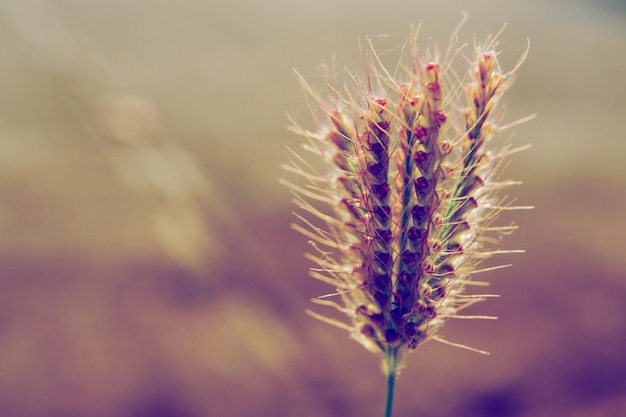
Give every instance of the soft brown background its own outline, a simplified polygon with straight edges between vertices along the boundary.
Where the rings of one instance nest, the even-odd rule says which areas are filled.
[[[422,35],[444,44],[465,9],[471,17],[461,34],[469,40],[509,25],[501,38],[503,66],[510,68],[531,39],[531,53],[507,99],[509,121],[536,112],[539,118],[518,128],[513,140],[534,147],[516,156],[507,173],[525,183],[510,192],[537,209],[512,215],[522,229],[504,241],[509,248],[526,248],[527,254],[513,257],[514,268],[484,275],[502,297],[475,308],[473,312],[498,315],[498,322],[450,322],[443,331],[447,338],[491,351],[488,357],[434,343],[425,345],[412,355],[397,387],[396,417],[482,416],[487,417],[626,417],[626,267],[623,236],[626,231],[625,124],[626,110],[626,6],[623,1],[329,1],[76,1],[3,1],[0,5],[0,416],[17,417],[381,416],[384,391],[377,360],[341,332],[305,315],[310,299],[329,289],[307,277],[306,239],[289,229],[292,219],[289,193],[276,182],[296,137],[285,130],[287,112],[313,129],[292,68],[315,79],[315,67],[334,53],[340,66],[358,66],[358,36],[388,34],[375,40],[383,50],[400,45],[412,24],[422,21]]]

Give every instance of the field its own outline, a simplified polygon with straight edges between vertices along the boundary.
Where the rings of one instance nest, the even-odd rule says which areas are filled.
[[[15,417],[166,417],[381,416],[385,385],[376,359],[340,331],[307,316],[310,298],[330,292],[326,285],[307,277],[306,239],[289,228],[293,218],[289,191],[278,183],[290,147],[297,148],[299,138],[286,129],[289,114],[307,128],[315,129],[292,67],[315,83],[318,65],[335,56],[338,68],[359,66],[358,39],[369,34],[381,52],[398,50],[413,24],[421,23],[421,39],[446,44],[464,9],[470,16],[460,35],[470,42],[507,26],[500,38],[501,64],[510,70],[531,40],[529,55],[507,97],[506,121],[537,113],[537,118],[516,128],[512,142],[533,147],[515,156],[505,174],[524,183],[508,191],[520,205],[535,205],[535,210],[507,214],[501,222],[517,222],[521,229],[503,241],[506,248],[524,248],[527,253],[501,257],[514,267],[483,274],[493,292],[502,295],[473,309],[474,314],[498,315],[499,321],[451,321],[442,331],[448,339],[490,351],[490,357],[431,342],[414,352],[397,384],[396,417],[618,417],[626,415],[626,274],[622,240],[626,229],[626,147],[624,120],[626,113],[626,7],[622,1],[525,2],[451,1],[439,6],[427,1],[253,1],[104,2],[4,0],[0,6],[0,415]]]

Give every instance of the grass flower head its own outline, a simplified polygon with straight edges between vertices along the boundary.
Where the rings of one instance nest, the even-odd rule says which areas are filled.
[[[313,301],[338,309],[347,318],[343,321],[311,312],[313,316],[347,330],[356,341],[381,357],[384,371],[388,378],[388,396],[393,392],[393,383],[407,353],[430,339],[457,345],[438,336],[438,330],[449,318],[490,318],[460,315],[462,310],[490,296],[467,292],[475,272],[502,266],[479,267],[484,260],[504,251],[500,247],[501,234],[514,230],[514,225],[496,227],[492,222],[502,210],[511,209],[510,200],[498,196],[498,191],[515,183],[500,180],[499,175],[505,158],[517,150],[498,140],[497,135],[502,129],[503,99],[512,71],[505,74],[498,63],[497,36],[475,45],[471,53],[452,42],[443,58],[436,48],[419,49],[416,32],[402,49],[401,57],[394,71],[386,69],[369,40],[363,73],[351,73],[345,89],[330,83],[328,96],[321,96],[300,77],[319,125],[314,132],[294,126],[294,131],[307,139],[303,149],[308,156],[293,151],[292,162],[284,168],[301,178],[296,183],[288,182],[300,211],[294,228],[309,238],[313,249],[309,257],[317,266],[310,271],[312,276],[333,286],[336,291]],[[469,63],[465,73],[455,72],[452,63],[461,60]],[[327,162],[322,170],[308,162],[311,157]],[[390,414],[392,400],[388,397],[386,416]]]

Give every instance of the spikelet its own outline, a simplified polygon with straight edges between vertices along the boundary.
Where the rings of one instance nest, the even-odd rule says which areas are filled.
[[[310,239],[313,250],[309,257],[317,266],[310,271],[312,276],[335,287],[336,292],[313,301],[336,308],[348,317],[344,322],[315,313],[311,315],[349,331],[354,339],[382,358],[384,373],[396,375],[407,353],[429,339],[464,347],[438,337],[437,331],[448,318],[493,318],[460,315],[461,310],[491,296],[467,293],[474,273],[506,266],[479,267],[480,263],[494,255],[513,252],[500,249],[500,236],[515,229],[515,225],[495,227],[492,222],[501,211],[512,208],[508,199],[498,198],[497,192],[516,182],[497,180],[506,156],[518,150],[498,141],[495,136],[505,128],[499,124],[503,113],[502,98],[512,72],[503,73],[497,59],[497,37],[490,37],[466,58],[452,42],[443,60],[436,49],[419,50],[416,31],[405,47],[394,75],[387,71],[369,41],[364,74],[351,74],[351,82],[343,92],[331,84],[329,97],[321,97],[300,77],[304,89],[313,104],[324,117],[317,131],[311,132],[295,126],[293,130],[306,138],[304,151],[327,162],[327,171],[317,169],[296,151],[286,169],[301,179],[293,182],[282,181],[292,189],[295,202],[301,209],[296,215],[300,221],[293,227]],[[455,74],[451,64],[455,57],[471,62],[466,74]]]

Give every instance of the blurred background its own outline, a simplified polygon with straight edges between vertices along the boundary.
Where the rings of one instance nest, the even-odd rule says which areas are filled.
[[[464,10],[471,17],[460,33],[463,39],[482,38],[508,24],[500,39],[504,69],[511,69],[530,38],[531,52],[507,98],[508,122],[537,112],[538,118],[515,129],[514,142],[533,146],[513,159],[506,174],[525,183],[509,191],[521,205],[535,205],[537,209],[512,214],[521,229],[504,241],[507,248],[525,248],[528,253],[499,260],[514,267],[482,275],[501,296],[473,309],[474,313],[500,316],[496,322],[450,322],[442,332],[448,339],[490,351],[489,357],[432,342],[412,354],[397,386],[395,417],[481,416],[485,417],[626,416],[626,268],[622,240],[626,227],[626,145],[624,123],[626,112],[626,3],[622,0],[581,1],[330,1],[149,1],[5,0],[0,3],[0,407],[0,416],[18,417],[382,416],[384,384],[377,359],[342,332],[306,316],[310,298],[329,292],[327,286],[307,277],[306,239],[290,229],[293,208],[288,191],[278,184],[281,166],[300,139],[286,130],[287,112],[307,128],[314,128],[292,67],[315,81],[318,65],[334,55],[339,68],[359,66],[358,39],[369,34],[384,51],[402,44],[412,24],[422,23],[422,41],[430,36],[445,47]]]

